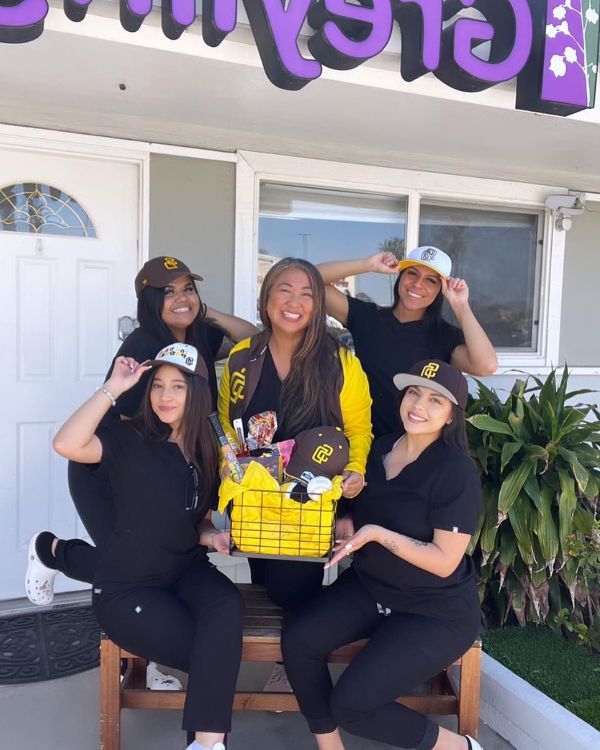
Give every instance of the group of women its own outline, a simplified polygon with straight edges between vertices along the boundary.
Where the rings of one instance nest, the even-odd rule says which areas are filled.
[[[497,367],[494,350],[469,308],[467,283],[450,276],[450,258],[439,249],[416,248],[401,262],[386,252],[362,260],[315,265],[287,257],[268,270],[260,293],[261,332],[242,320],[205,308],[198,295],[195,275],[179,260],[162,256],[146,263],[135,280],[140,327],[124,341],[111,366],[106,382],[60,427],[53,448],[69,460],[69,488],[94,545],[41,532],[30,540],[26,590],[30,600],[42,605],[52,601],[54,577],[59,572],[93,584],[93,604],[100,625],[116,643],[150,660],[189,672],[183,728],[196,734],[190,750],[222,750],[225,733],[230,732],[233,697],[241,658],[242,608],[238,589],[208,561],[207,549],[228,554],[230,536],[210,523],[219,478],[216,447],[207,418],[217,403],[214,361],[224,334],[235,343],[221,379],[217,411],[226,428],[239,417],[247,430],[249,418],[267,410],[277,412],[277,440],[291,438],[312,426],[340,426],[349,440],[349,456],[342,487],[347,502],[336,524],[336,543],[330,565],[351,554],[354,562],[332,585],[322,588],[323,566],[304,561],[251,560],[252,581],[264,583],[270,596],[286,610],[282,647],[287,675],[320,750],[343,750],[340,729],[395,746],[442,750],[476,750],[477,741],[451,732],[395,702],[395,697],[433,676],[463,653],[476,637],[481,616],[471,563],[466,551],[480,514],[479,480],[467,451],[464,417],[468,386],[460,370],[487,375]],[[380,308],[342,294],[330,284],[341,277],[371,271],[397,274],[392,308]],[[367,636],[368,644],[333,687],[327,670],[326,655],[338,646]],[[336,317],[354,335],[354,355],[326,331],[326,313]],[[462,328],[452,327],[440,317],[445,296]]]

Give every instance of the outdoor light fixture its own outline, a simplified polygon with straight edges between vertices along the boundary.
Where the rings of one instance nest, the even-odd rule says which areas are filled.
[[[557,231],[569,231],[572,227],[573,221],[571,216],[583,214],[585,207],[585,201],[586,197],[585,193],[580,193],[569,195],[548,195],[544,203],[548,209],[552,210],[554,217],[554,226]]]

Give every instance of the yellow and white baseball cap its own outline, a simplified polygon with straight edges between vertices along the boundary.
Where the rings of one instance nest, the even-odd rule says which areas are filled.
[[[408,267],[417,265],[427,267],[435,272],[444,279],[451,275],[452,262],[450,257],[444,251],[432,246],[421,246],[410,251],[405,258],[398,263],[398,271],[402,271]]]

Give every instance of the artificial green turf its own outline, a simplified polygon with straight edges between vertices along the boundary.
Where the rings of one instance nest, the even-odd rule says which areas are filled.
[[[600,730],[600,655],[591,654],[587,649],[566,640],[548,628],[529,625],[525,627],[508,627],[487,632],[482,639],[485,652],[544,693],[595,727]]]

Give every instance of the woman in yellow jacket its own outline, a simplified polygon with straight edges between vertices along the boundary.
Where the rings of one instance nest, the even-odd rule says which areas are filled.
[[[372,440],[370,413],[371,401],[367,379],[357,358],[326,331],[325,295],[323,282],[316,268],[305,260],[285,257],[267,272],[261,288],[259,305],[263,331],[239,343],[232,349],[221,380],[218,407],[221,424],[230,437],[235,434],[232,425],[234,419],[241,418],[246,431],[250,417],[266,411],[276,411],[278,425],[274,441],[293,438],[304,430],[324,425],[340,426],[349,441],[349,460],[344,472],[343,496],[352,499],[363,487],[366,461]],[[250,560],[253,583],[264,583],[272,600],[286,609],[298,608],[319,591],[322,585],[323,569],[318,563],[294,560],[254,559]]]

